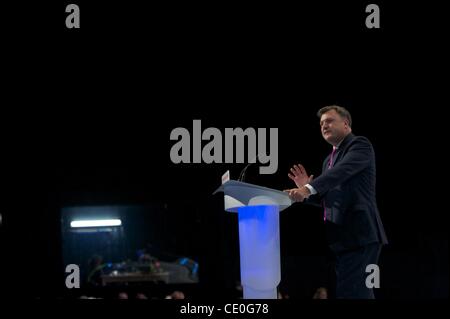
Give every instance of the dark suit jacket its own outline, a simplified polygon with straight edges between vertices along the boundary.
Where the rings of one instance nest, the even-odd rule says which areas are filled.
[[[344,138],[334,157],[334,165],[328,170],[329,155],[323,163],[322,174],[310,183],[319,194],[310,196],[309,201],[319,203],[326,207],[326,223],[328,239],[332,251],[340,251],[354,248],[377,242],[387,245],[387,238],[379,214],[376,201],[376,170],[374,150],[369,140],[361,136],[356,136],[351,133]]]

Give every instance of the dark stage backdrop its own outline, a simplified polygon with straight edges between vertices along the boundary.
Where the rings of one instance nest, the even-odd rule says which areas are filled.
[[[172,214],[175,229],[169,234],[161,232],[164,247],[199,260],[200,285],[195,297],[230,295],[239,279],[237,220],[235,215],[223,211],[223,198],[212,194],[225,171],[230,169],[232,178],[237,178],[245,164],[173,164],[170,159],[170,132],[178,126],[192,131],[193,120],[201,120],[202,128],[278,128],[278,171],[271,175],[258,175],[258,165],[251,166],[247,174],[248,181],[279,189],[293,187],[286,174],[294,163],[303,163],[310,173],[319,176],[322,160],[331,151],[321,137],[316,111],[325,105],[337,104],[348,108],[352,115],[354,134],[367,136],[374,145],[377,158],[377,192],[379,208],[390,242],[381,255],[383,274],[379,296],[386,298],[424,298],[448,296],[448,242],[444,210],[432,207],[433,196],[426,189],[431,175],[440,174],[430,136],[434,121],[441,116],[435,112],[437,87],[431,87],[432,73],[439,65],[431,55],[424,56],[420,49],[426,46],[428,52],[440,52],[432,34],[418,32],[423,25],[404,26],[400,9],[386,3],[382,30],[368,30],[363,27],[364,4],[304,6],[298,16],[290,8],[273,10],[260,5],[255,12],[228,6],[221,11],[185,16],[182,7],[165,8],[124,6],[121,10],[113,6],[103,7],[83,2],[83,28],[70,33],[63,27],[53,28],[53,23],[65,18],[59,9],[48,4],[43,7],[51,18],[41,21],[33,14],[26,25],[17,25],[17,34],[8,36],[9,49],[6,53],[9,66],[4,87],[7,98],[0,112],[2,144],[2,248],[4,252],[2,276],[6,294],[34,297],[65,295],[61,221],[62,208],[71,205],[121,205],[158,207],[162,214]],[[316,287],[328,284],[330,280],[321,211],[297,203],[281,213],[282,289],[294,297],[309,299]],[[158,228],[161,218],[148,219],[149,226]],[[148,11],[152,22],[144,21]]]

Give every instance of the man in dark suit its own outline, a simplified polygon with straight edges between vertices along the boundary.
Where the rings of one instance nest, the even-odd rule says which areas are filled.
[[[387,240],[377,207],[375,191],[376,179],[375,157],[373,147],[367,138],[353,135],[351,127],[352,123],[351,115],[345,108],[333,105],[322,108],[318,113],[323,138],[334,147],[332,152],[324,161],[321,175],[315,179],[307,174],[303,166],[299,164],[293,167],[288,175],[295,183],[297,187],[288,191],[291,198],[295,201],[321,205],[323,211],[329,246],[335,257],[336,285],[336,298],[374,299],[372,286],[367,287],[366,279],[369,274],[365,272],[367,266],[373,264],[377,265],[382,245],[387,244]]]

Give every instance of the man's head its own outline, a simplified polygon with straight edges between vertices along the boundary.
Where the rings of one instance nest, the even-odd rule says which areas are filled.
[[[317,114],[320,119],[321,132],[324,139],[329,143],[335,146],[342,141],[344,137],[348,135],[351,131],[352,120],[349,112],[345,108],[335,105],[330,105],[332,106],[327,106],[320,109]]]

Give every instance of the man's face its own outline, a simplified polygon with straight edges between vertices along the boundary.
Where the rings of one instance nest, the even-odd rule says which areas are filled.
[[[346,119],[341,117],[335,110],[330,110],[322,115],[320,119],[321,132],[324,139],[329,143],[335,146],[343,139],[348,132],[349,132],[350,128]]]

